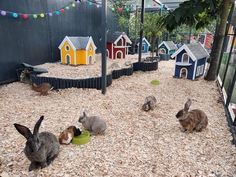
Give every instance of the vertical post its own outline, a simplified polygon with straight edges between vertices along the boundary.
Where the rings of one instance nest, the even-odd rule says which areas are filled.
[[[231,100],[232,95],[234,88],[236,80],[236,70],[235,70],[231,85],[230,84],[229,93],[227,93],[227,97],[226,104],[227,110],[228,108],[229,104]]]
[[[142,52],[142,45],[143,31],[144,16],[144,0],[142,0],[141,13],[141,18],[140,33],[139,49],[138,47],[139,50],[139,53],[138,62],[141,62]]]
[[[106,93],[106,89],[107,79],[106,75],[107,71],[106,73],[107,58],[106,54],[107,42],[107,17],[106,19],[107,15],[107,0],[102,0],[102,28],[103,26],[102,33],[102,60],[101,64],[102,68],[102,77],[101,82],[102,94],[105,94]]]
[[[235,36],[233,36],[233,39],[230,50],[229,55],[227,58],[228,58],[226,65],[225,73],[223,79],[222,78],[222,83],[221,90],[224,86],[224,84],[226,77],[227,73],[231,58],[233,47],[234,49]],[[234,30],[234,35],[236,32],[236,27]]]
[[[226,104],[227,110],[229,105],[229,104],[231,100],[232,95],[233,93],[236,80],[236,67],[234,73],[234,74],[229,90],[228,88],[229,92],[228,94],[227,92],[227,97]],[[236,36],[236,29],[235,27],[234,32],[233,40],[232,42],[230,52],[228,62],[231,58],[232,52],[233,47],[234,49],[234,44]],[[224,75],[228,74],[227,73],[227,71],[226,69],[226,74]],[[225,78],[226,76],[225,75],[224,80],[225,80]],[[224,84],[222,81],[222,85]],[[236,123],[235,121],[234,123]],[[228,64],[229,66],[229,63]]]
[[[192,43],[191,42],[191,40],[192,28],[190,24],[189,29],[189,39],[188,44]]]
[[[157,37],[156,41],[156,45],[157,49],[156,52],[156,56],[159,56],[159,52],[158,48],[159,44],[159,37]]]
[[[135,43],[132,43],[132,46],[133,50],[132,51],[133,53],[137,53],[139,51],[136,51],[135,47],[136,49],[135,45],[136,47],[138,33],[137,32],[137,24],[138,10],[138,6],[136,3],[135,16]]]
[[[224,52],[225,46],[227,45],[227,41],[228,42],[226,37],[227,37],[228,32],[230,25],[228,22],[226,26],[226,31],[225,31],[223,44],[221,50],[220,57],[219,58],[219,62],[217,68],[217,74],[218,76],[219,72],[222,60]]]
[[[228,19],[226,27],[226,29],[224,37],[223,45],[221,49],[220,58],[219,56],[219,61],[217,69],[217,74],[218,76],[219,72],[223,56],[224,52],[224,49],[227,44],[226,45],[227,41],[226,39],[229,29],[230,25],[229,20],[233,19],[232,18],[233,12],[235,7],[235,3],[233,3],[231,7],[230,13]],[[218,26],[217,24],[216,28]]]

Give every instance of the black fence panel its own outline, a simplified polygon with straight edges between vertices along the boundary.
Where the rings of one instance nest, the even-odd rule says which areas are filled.
[[[1,26],[0,31],[0,38],[2,42],[0,42],[0,84],[15,81],[18,76],[16,70],[23,62],[35,65],[41,64],[47,62],[52,62],[59,61],[60,57],[60,52],[58,48],[60,43],[66,35],[71,36],[92,36],[96,46],[98,48],[96,52],[101,52],[101,38],[102,26],[101,7],[99,8],[94,4],[90,4],[86,1],[79,4],[75,3],[76,7],[70,7],[69,11],[65,9],[65,13],[61,15],[53,15],[52,17],[46,16],[43,18],[39,17],[34,20],[31,16],[27,21],[20,17],[15,19],[10,15],[4,16],[0,15],[0,22]],[[41,13],[52,12],[61,8],[75,1],[71,0],[40,0],[36,1],[28,0],[21,1],[17,0],[1,0],[0,3],[1,10],[4,10],[19,13]],[[118,26],[114,15],[108,7],[107,23],[109,31],[117,31]]]
[[[107,86],[110,86],[112,83],[112,74],[108,74],[110,75],[107,75]],[[100,84],[102,83],[100,82],[99,82]]]
[[[34,74],[30,74],[30,79],[33,83],[40,84],[44,82],[46,82],[50,83],[53,87],[55,89],[62,89],[75,87],[78,88],[95,88],[99,90],[101,89],[101,77],[95,77],[84,79],[65,79],[59,78],[45,77],[41,77]],[[134,62],[133,67],[120,69],[121,70],[113,70],[112,73],[107,75],[107,87],[111,85],[113,79],[117,79],[125,75],[129,76],[133,74],[133,71],[137,71],[137,69],[143,71],[148,71],[157,70],[158,62],[147,63],[143,63],[139,62],[141,63],[135,63]]]
[[[119,77],[123,76],[123,70],[113,70],[112,73],[112,78],[115,79],[119,78]]]
[[[133,63],[133,70],[136,71],[148,71],[157,70],[158,68],[158,61],[154,62],[139,62]]]
[[[140,62],[137,62],[133,63],[133,70],[136,71],[140,71],[141,69],[141,63]]]
[[[134,69],[133,71],[133,67],[129,68],[122,69],[124,70],[124,75],[130,76],[131,74],[132,76]]]
[[[58,78],[46,77],[42,77],[32,74],[30,76],[30,80],[34,83],[38,85],[39,84],[41,84],[45,82],[50,83],[53,87],[53,89],[63,89],[75,87],[76,88],[92,88],[101,89],[101,77],[90,78],[84,79],[66,79]],[[107,76],[107,86],[110,86],[112,83],[112,75],[110,74],[108,75]]]
[[[128,76],[133,74],[133,67],[129,67],[131,68],[124,68],[120,70],[113,70],[112,73],[112,78],[115,79],[120,78],[122,76],[127,75]]]

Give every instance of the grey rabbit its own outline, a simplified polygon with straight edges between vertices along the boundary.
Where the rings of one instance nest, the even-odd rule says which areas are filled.
[[[47,167],[57,156],[59,152],[59,149],[60,145],[55,135],[49,132],[44,132],[38,133],[40,125],[44,118],[44,116],[41,116],[39,120],[36,123],[34,127],[33,134],[31,133],[30,129],[22,125],[18,124],[15,123],[14,125],[17,131],[21,134],[27,139],[25,149],[24,147],[24,152],[26,156],[31,162],[30,166],[29,167],[29,171],[35,170],[35,169]]]
[[[151,95],[151,96],[146,97],[145,100],[145,101],[142,107],[142,110],[146,111],[153,110],[154,110],[154,109],[156,105],[157,100],[156,99],[155,97]]]
[[[208,124],[208,119],[206,114],[201,110],[197,109],[189,111],[189,107],[190,107],[192,102],[191,101],[189,98],[185,104],[184,109],[180,110],[176,115],[177,118],[182,126],[184,130],[190,133],[192,133],[194,129],[195,130],[199,132],[206,128]]]
[[[83,114],[83,115],[79,117],[79,122],[82,123],[83,127],[87,130],[91,132],[92,134],[97,135],[95,134],[100,134],[104,133],[107,127],[106,122],[102,119],[101,118],[96,116],[92,116],[88,117],[84,111]]]

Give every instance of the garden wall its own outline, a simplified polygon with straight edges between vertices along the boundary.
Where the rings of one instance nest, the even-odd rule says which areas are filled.
[[[91,4],[87,1],[78,4],[74,1],[62,0],[14,0],[0,0],[0,25],[1,23],[0,32],[0,84],[7,82],[15,81],[17,79],[16,70],[22,62],[28,63],[34,65],[41,64],[47,62],[54,62],[60,60],[58,47],[60,43],[66,35],[71,36],[76,36],[80,35],[85,36],[92,36],[97,47],[98,47],[97,52],[101,51],[101,42],[100,42],[102,31],[101,7],[99,7],[95,4]],[[117,26],[115,18],[109,8],[108,10],[107,22],[109,31],[117,31]],[[26,21],[22,17],[18,18],[13,18],[12,14],[8,13],[5,17],[3,11],[9,11],[19,13],[31,13],[32,15]],[[66,11],[60,15],[53,14],[53,16],[46,15],[45,17],[41,17],[33,18],[33,14],[37,13],[54,12],[62,8]],[[76,3],[75,7],[70,6],[69,10],[64,7],[74,2]]]

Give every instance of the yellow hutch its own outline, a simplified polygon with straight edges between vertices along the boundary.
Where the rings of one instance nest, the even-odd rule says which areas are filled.
[[[61,58],[61,63],[64,64],[74,65],[93,64],[95,63],[95,55],[96,47],[91,36],[83,37],[72,37],[66,36],[59,46]]]

